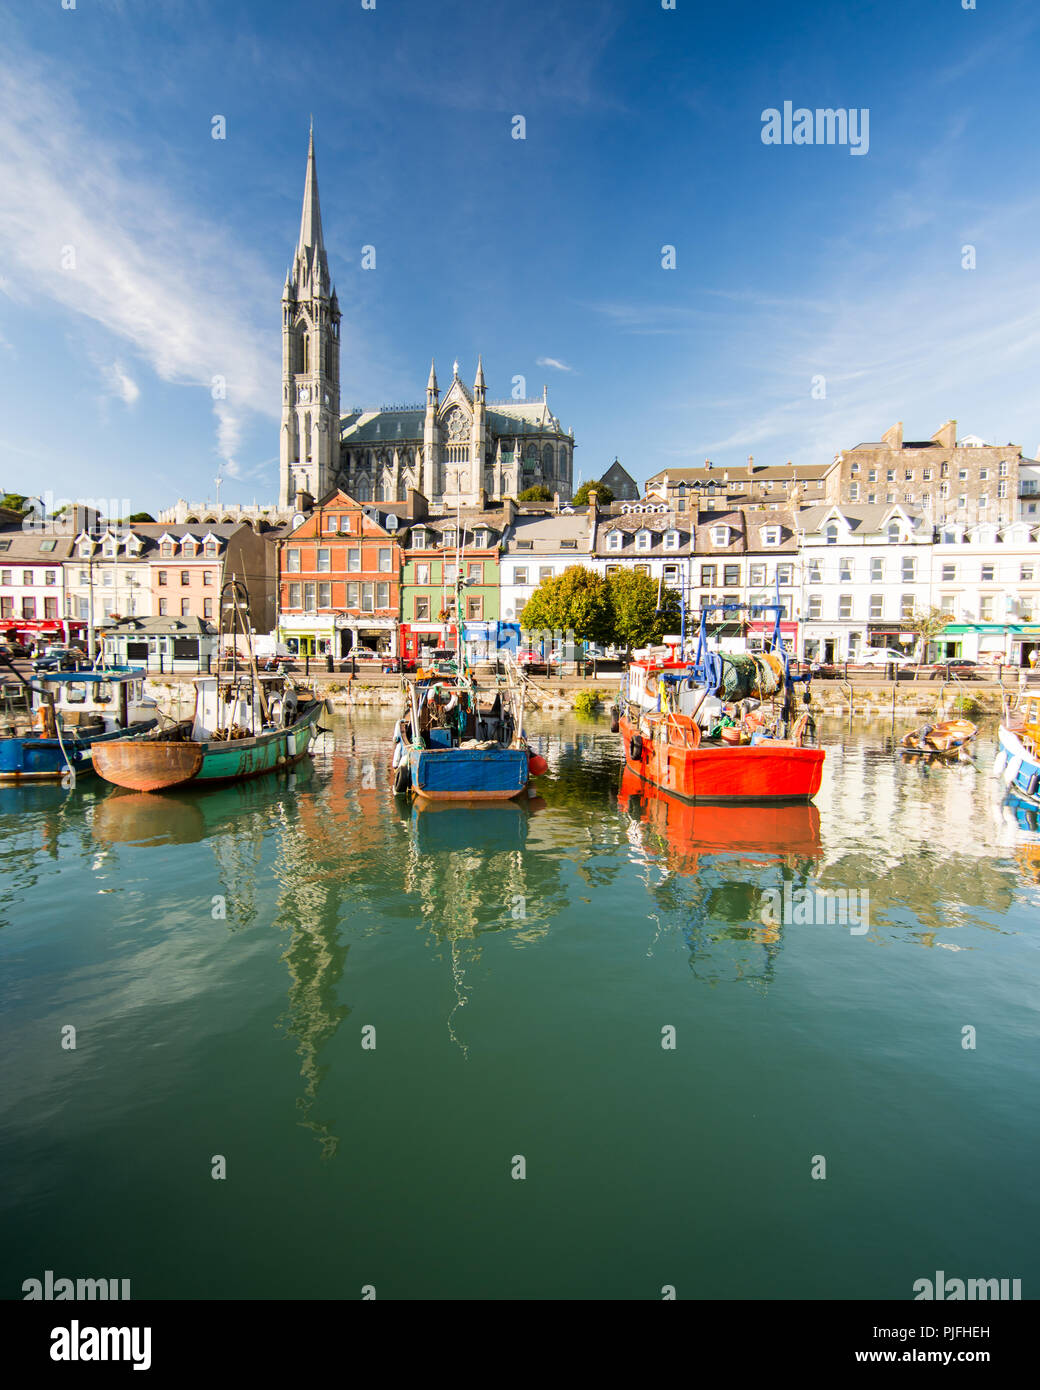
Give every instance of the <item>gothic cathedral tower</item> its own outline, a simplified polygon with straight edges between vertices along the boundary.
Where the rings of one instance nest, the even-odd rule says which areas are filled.
[[[334,485],[340,462],[340,312],[335,289],[331,286],[322,232],[312,125],[299,239],[293,263],[287,274],[282,300],[282,340],[283,344],[279,508],[292,508],[297,491],[306,491],[317,501]]]

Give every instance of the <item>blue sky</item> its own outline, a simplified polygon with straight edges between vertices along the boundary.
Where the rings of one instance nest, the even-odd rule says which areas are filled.
[[[576,471],[598,477],[617,454],[639,481],[661,468],[755,460],[821,462],[903,419],[907,438],[928,437],[947,417],[990,442],[1040,445],[1037,381],[1040,352],[1040,105],[1035,96],[1040,16],[1031,0],[935,0],[719,5],[677,0],[674,12],[654,0],[375,0],[318,0],[302,6],[266,0],[100,0],[0,1],[5,43],[0,59],[0,488],[65,497],[126,498],[135,510],[209,496],[220,471],[223,499],[274,501],[277,487],[281,288],[298,231],[310,115],[314,116],[325,238],[343,312],[342,406],[421,401],[431,353],[444,386],[456,356],[468,381],[482,352],[491,397],[507,397],[518,374],[576,434]],[[869,152],[859,157],[842,145],[763,145],[762,112],[790,100],[795,107],[869,110]],[[227,399],[213,402],[213,376],[227,377]],[[376,246],[376,269],[361,269],[362,246]],[[513,115],[526,117],[526,140],[511,138]],[[211,139],[213,116],[226,118],[227,139]],[[676,269],[661,268],[663,246],[676,247]],[[962,268],[962,246],[975,246],[976,268]]]

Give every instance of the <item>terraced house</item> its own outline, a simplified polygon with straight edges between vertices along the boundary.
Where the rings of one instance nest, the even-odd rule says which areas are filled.
[[[404,543],[401,595],[401,655],[408,659],[419,659],[424,649],[454,645],[460,618],[463,622],[463,640],[495,646],[500,615],[500,549],[512,528],[516,508],[510,499],[500,508],[459,511],[454,515],[423,519],[413,523]],[[461,613],[456,612],[456,580],[460,573],[465,582]]]
[[[387,655],[397,656],[401,564],[400,519],[396,513],[362,505],[342,491],[335,491],[328,495],[279,542],[279,636],[294,653],[342,658],[361,648]]]

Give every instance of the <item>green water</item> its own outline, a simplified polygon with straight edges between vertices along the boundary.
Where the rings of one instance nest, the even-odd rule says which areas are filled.
[[[885,727],[825,726],[828,754],[818,808],[778,820],[622,797],[618,743],[602,722],[541,718],[531,732],[551,768],[528,805],[422,813],[390,796],[386,783],[387,719],[342,716],[298,775],[153,800],[103,787],[0,789],[2,1044],[2,1296],[20,1298],[22,1280],[43,1275],[129,1277],[133,1298],[358,1298],[371,1285],[379,1298],[656,1298],[671,1284],[679,1297],[909,1298],[918,1277],[1020,1277],[1024,1299],[1040,1292],[1036,1184],[1040,834],[1002,811],[989,769],[993,736],[982,739],[977,766],[903,767]],[[869,894],[869,928],[764,915],[787,884],[792,905],[814,889]],[[76,1027],[76,1050],[61,1047],[63,1026]]]

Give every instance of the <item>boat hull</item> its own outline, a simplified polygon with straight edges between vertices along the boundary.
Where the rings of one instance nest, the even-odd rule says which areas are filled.
[[[526,789],[529,778],[529,757],[526,749],[497,748],[485,749],[413,749],[408,750],[412,792],[419,797],[432,801],[483,801],[508,800],[519,795]]]
[[[1023,743],[1019,735],[1001,723],[998,732],[998,760],[995,771],[1002,776],[1011,793],[1030,799],[1033,804],[1040,802],[1040,757]]]
[[[186,740],[129,740],[113,742],[100,751],[95,759],[96,771],[107,781],[130,790],[154,792],[188,784],[228,782],[261,775],[290,765],[306,755],[324,702],[317,701],[293,724],[283,729],[271,730],[247,739],[198,741]]]
[[[134,726],[134,732],[123,729],[81,738],[70,732],[63,734],[64,752],[57,738],[11,737],[0,739],[0,782],[60,781],[70,762],[78,777],[94,772],[94,752],[98,747],[107,746],[114,742],[133,742],[156,727],[158,721],[153,719]]]
[[[643,780],[685,800],[730,803],[809,801],[820,789],[825,754],[823,749],[798,747],[794,744],[771,741],[749,746],[706,746],[688,747],[670,740],[664,741],[643,736],[625,715],[618,722],[627,769]]]

